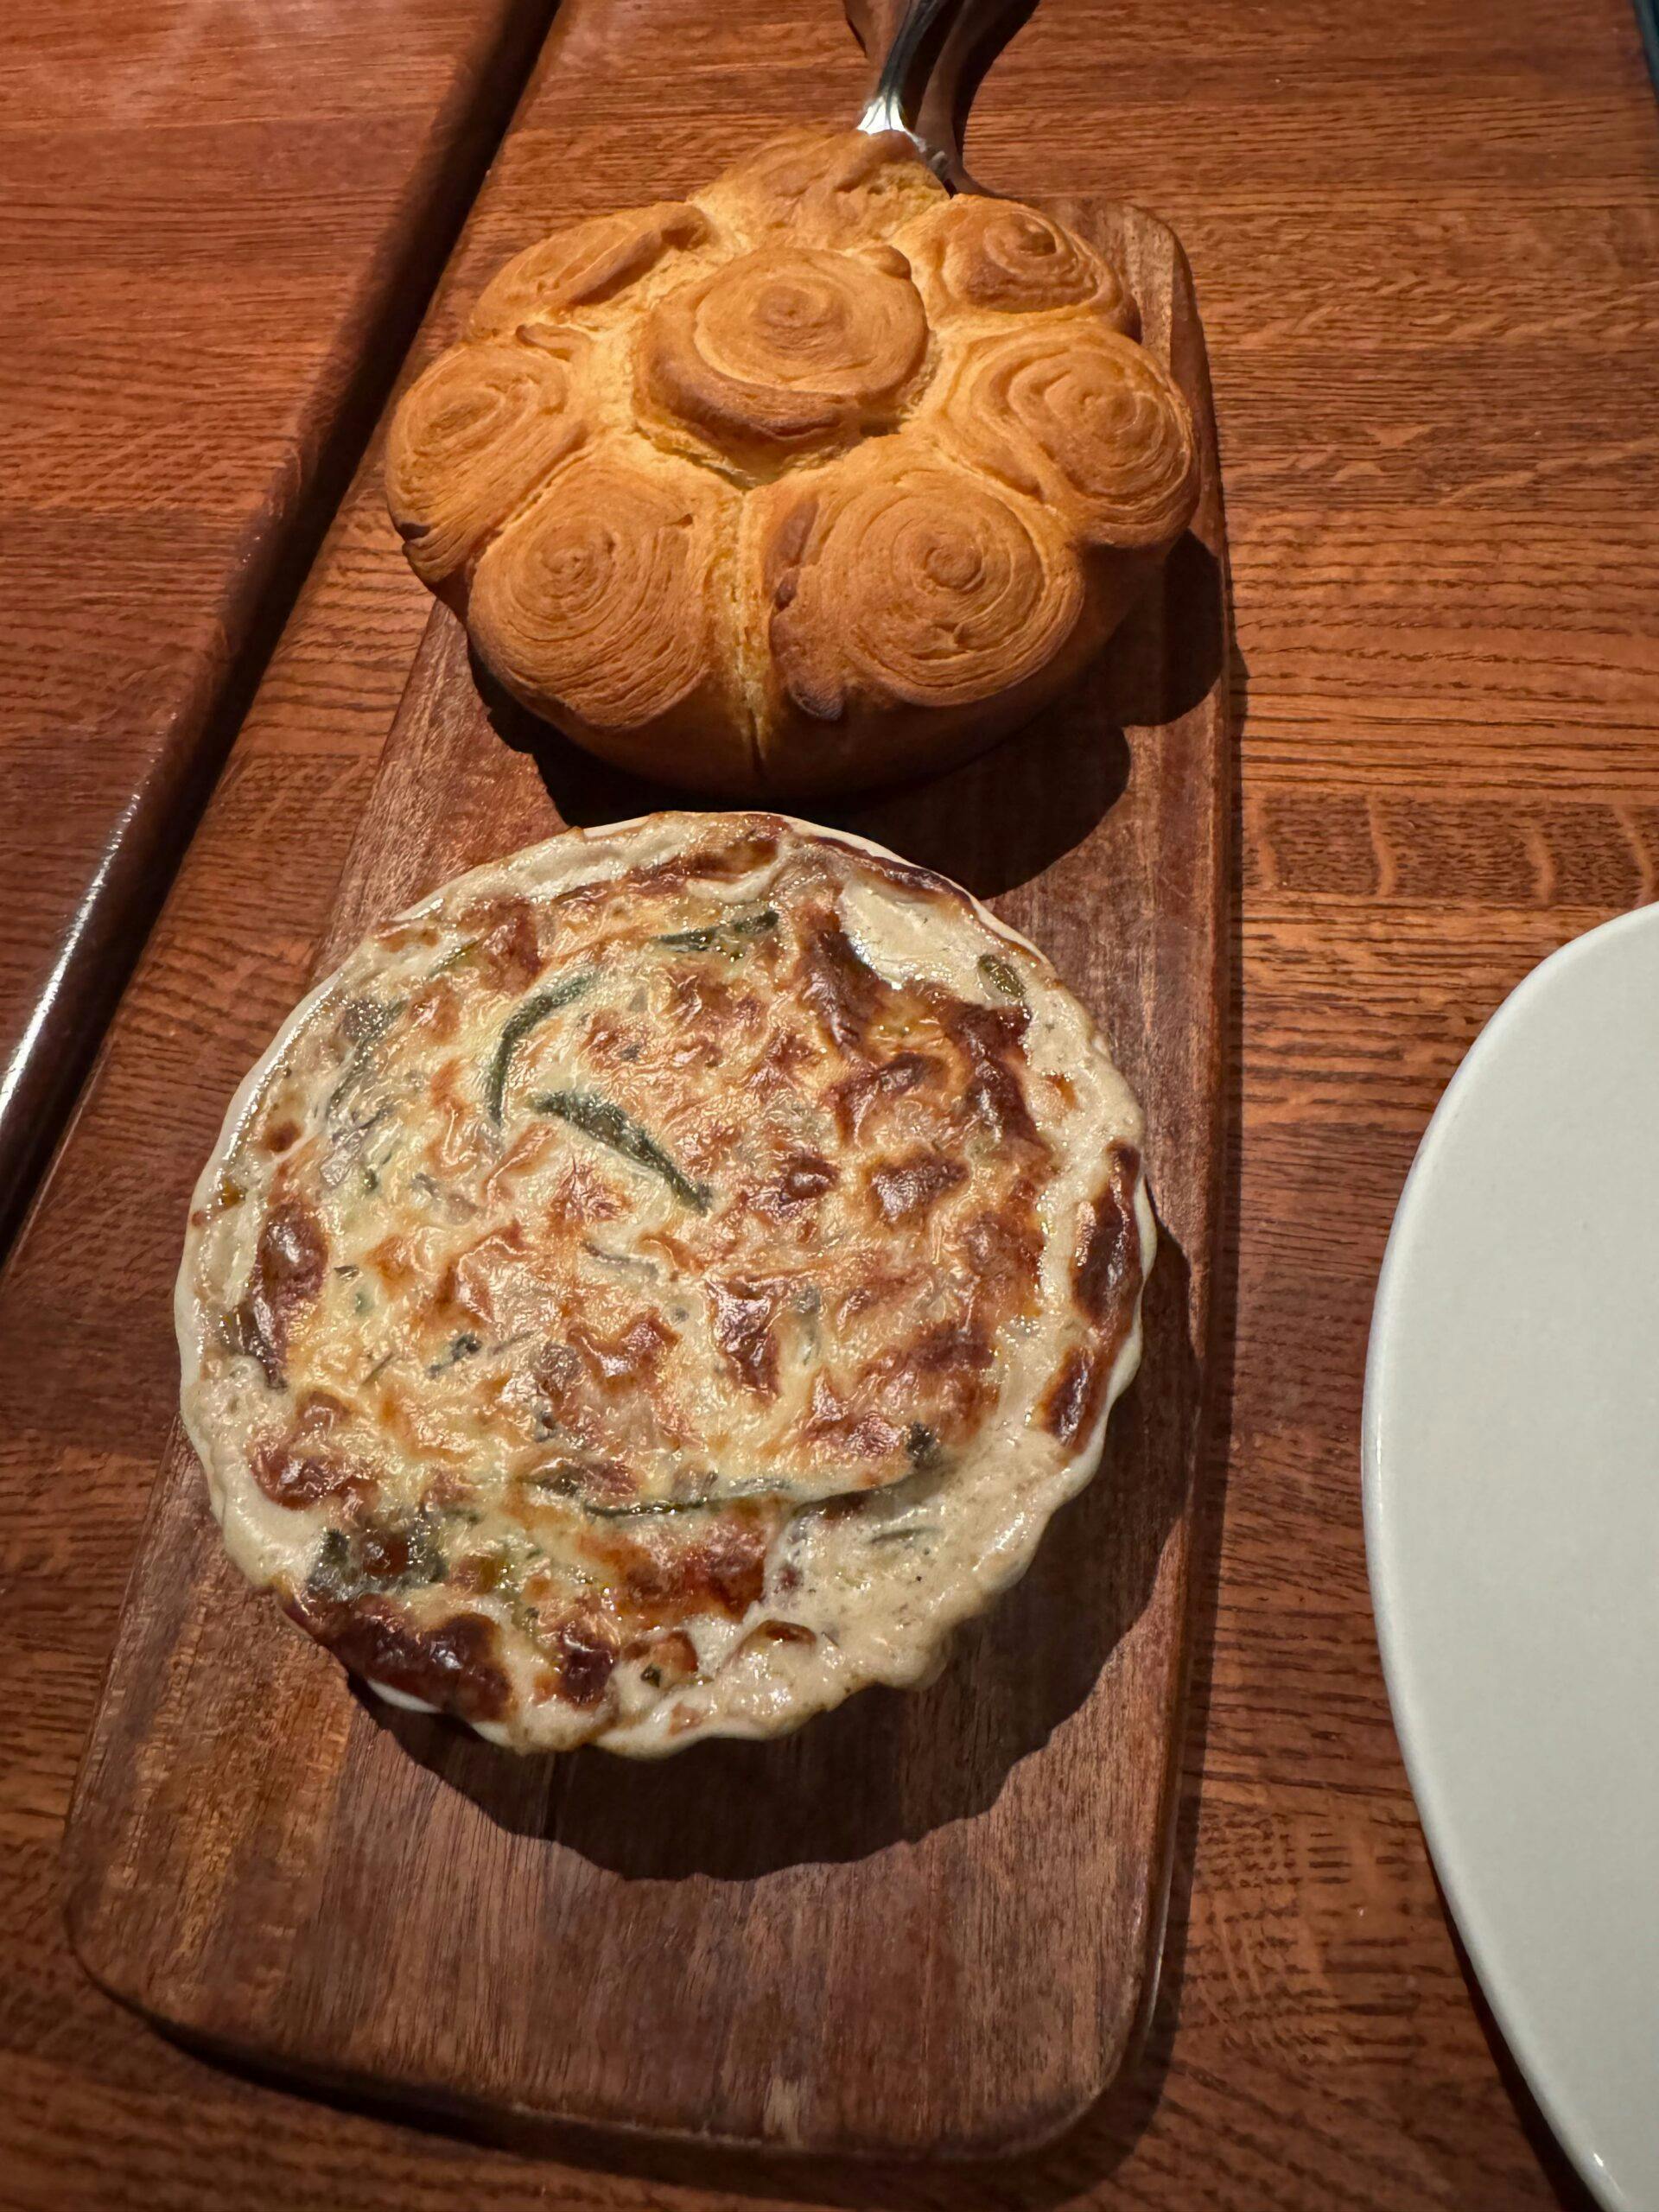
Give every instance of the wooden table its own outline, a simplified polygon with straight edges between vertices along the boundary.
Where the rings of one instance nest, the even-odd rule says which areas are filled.
[[[4,289],[0,426],[0,738],[13,800],[0,817],[0,871],[8,915],[0,939],[0,1245],[59,1129],[297,583],[345,483],[551,11],[552,0],[10,0],[0,43],[0,278]]]
[[[1236,569],[1243,749],[1236,1242],[1224,1275],[1232,1351],[1201,1554],[1198,1652],[1170,1942],[1149,2053],[1136,2086],[1049,2155],[1000,2174],[854,2173],[571,2146],[563,2163],[474,2145],[235,2079],[168,2046],[82,1981],[60,1934],[55,1853],[64,1809],[175,1384],[166,1304],[188,1185],[229,1090],[295,993],[425,613],[364,481],[331,530],[112,1033],[77,1128],[0,1291],[0,1694],[11,1720],[0,1813],[1,2196],[22,2207],[158,2206],[705,2208],[762,2200],[917,2208],[1495,2208],[1584,2202],[1484,2022],[1441,1910],[1389,1723],[1364,1580],[1357,1469],[1362,1363],[1372,1287],[1394,1200],[1433,1100],[1478,1027],[1524,969],[1564,938],[1659,891],[1659,125],[1625,0],[1518,0],[1504,11],[1409,0],[1381,15],[1333,0],[1169,9],[1158,0],[1048,0],[986,88],[970,156],[994,183],[1133,191],[1177,222],[1194,260],[1216,372]],[[848,111],[859,74],[832,0],[569,0],[531,101],[487,188],[425,346],[453,324],[455,298],[542,216],[678,189],[736,148],[747,118]]]

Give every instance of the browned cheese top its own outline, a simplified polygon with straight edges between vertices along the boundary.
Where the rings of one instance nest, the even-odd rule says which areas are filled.
[[[763,816],[656,817],[619,832],[575,833],[459,882],[378,933],[298,1012],[239,1101],[197,1199],[181,1299],[188,1411],[237,1559],[350,1664],[382,1684],[533,1742],[632,1732],[676,1693],[709,1688],[757,1638],[769,1669],[794,1672],[879,1592],[808,1586],[804,1529],[874,1529],[1030,1433],[1057,1463],[1090,1446],[1133,1320],[1143,1254],[1133,1108],[1083,1015],[1039,961],[950,885],[868,848]]]

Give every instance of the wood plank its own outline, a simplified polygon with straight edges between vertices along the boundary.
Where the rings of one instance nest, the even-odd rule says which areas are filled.
[[[4,1244],[60,1127],[274,637],[342,489],[545,28],[553,0],[416,0],[391,14],[346,0],[270,0],[259,9],[181,0],[14,0],[0,65],[0,268],[9,307],[1,351],[5,528],[0,533],[0,736],[13,789],[28,794],[0,823],[8,920],[0,945],[0,1248]]]
[[[906,2168],[577,2143],[533,2156],[354,2102],[294,2094],[184,2050],[95,1988],[64,1938],[57,1844],[178,1389],[168,1306],[191,1182],[232,1084],[301,990],[427,613],[365,471],[327,540],[115,1023],[67,1146],[0,1287],[0,1688],[9,1719],[0,1773],[0,2111],[7,2199],[28,2212],[211,2212],[277,2196],[296,2212],[732,2212],[757,2205],[981,2212],[1060,2206],[1165,2212],[1498,2212],[1586,2205],[1481,2015],[1440,1906],[1389,1721],[1364,1580],[1357,1433],[1370,1300],[1390,1213],[1421,1128],[1473,1029],[1535,957],[1659,883],[1659,593],[1647,456],[1659,447],[1659,134],[1627,0],[1517,0],[1503,12],[1426,0],[1363,18],[1344,0],[1173,10],[1159,0],[1044,0],[976,104],[969,166],[1002,190],[1131,194],[1174,222],[1194,263],[1217,385],[1238,633],[1243,930],[1227,1067],[1241,1126],[1234,1231],[1215,1283],[1228,1414],[1196,1534],[1194,1675],[1164,1971],[1143,2063],[1062,2143],[1007,2170]],[[733,156],[753,124],[853,112],[864,73],[832,0],[574,0],[476,209],[419,346],[429,357],[494,263],[555,217],[690,188]]]
[[[1166,1235],[1148,1290],[1145,1380],[1114,1427],[1109,1473],[1062,1519],[1033,1572],[924,1695],[872,1693],[776,1745],[713,1745],[647,1770],[597,1754],[523,1762],[446,1726],[355,1705],[346,1678],[242,1589],[221,1555],[194,1454],[175,1437],[137,1573],[66,1846],[73,1941],[101,1984],[171,2029],[252,2062],[502,2123],[531,2117],[822,2152],[975,2155],[1027,2147],[1074,2121],[1116,2076],[1152,1992],[1161,1934],[1188,1588],[1190,1493],[1201,1413],[1222,1151],[1221,1049],[1230,789],[1225,544],[1202,333],[1180,248],[1152,219],[1075,201],[1055,211],[1119,258],[1142,306],[1148,344],[1175,369],[1200,424],[1205,486],[1194,531],[1104,664],[1034,728],[955,775],[854,807],[836,818],[966,882],[1043,946],[1100,1018],[1149,1116],[1148,1166]],[[416,663],[317,963],[326,972],[369,927],[453,874],[570,823],[631,817],[664,797],[590,760],[475,683],[459,625],[435,612]]]

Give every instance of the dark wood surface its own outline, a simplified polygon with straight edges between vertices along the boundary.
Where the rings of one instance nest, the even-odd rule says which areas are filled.
[[[1128,193],[1170,219],[1192,256],[1215,375],[1234,580],[1242,742],[1240,984],[1230,1037],[1236,1236],[1220,1274],[1224,1430],[1198,1519],[1195,1668],[1165,1967],[1145,2061],[1133,2080],[1054,2151],[1001,2174],[910,2173],[571,2145],[558,2157],[503,2151],[251,2082],[180,2051],[92,1986],[62,1934],[61,1827],[177,1386],[167,1306],[190,1182],[232,1086],[299,990],[428,610],[365,482],[332,531],[121,1014],[67,1154],[0,1289],[0,1692],[8,1718],[0,1798],[0,2191],[26,2208],[290,2206],[724,2212],[761,2201],[926,2212],[1046,2212],[1062,2204],[1360,2212],[1585,2204],[1485,2027],[1440,1908],[1388,1718],[1364,1580],[1357,1447],[1365,1332],[1389,1217],[1438,1092],[1482,1020],[1529,966],[1563,938],[1659,891],[1659,121],[1624,0],[1519,0],[1502,11],[1422,0],[1369,13],[1337,0],[1174,10],[1151,0],[1046,0],[980,93],[967,152],[976,175],[1009,189]],[[703,176],[739,143],[746,120],[851,111],[865,71],[830,0],[579,0],[467,237],[461,289],[563,205],[597,209]],[[442,303],[423,348],[454,327]]]
[[[1,339],[0,746],[15,801],[0,819],[6,920],[0,936],[0,1245],[10,1233],[159,903],[252,679],[365,434],[550,16],[553,0],[10,0],[0,39],[0,273],[6,304]]]
[[[250,2062],[499,2122],[534,2115],[718,2141],[862,2153],[969,2156],[1052,2139],[1108,2088],[1144,2012],[1161,1936],[1188,1598],[1192,1497],[1222,1162],[1221,1058],[1231,798],[1224,540],[1203,340],[1179,245],[1151,218],[1066,201],[1053,210],[1116,259],[1141,306],[1146,342],[1183,382],[1201,433],[1205,489],[1193,530],[1106,659],[1033,734],[950,777],[829,817],[964,880],[1041,945],[1098,1015],[1148,1116],[1147,1166],[1165,1234],[1147,1294],[1146,1382],[1114,1422],[1107,1474],[1051,1531],[1033,1575],[965,1643],[928,1694],[866,1695],[780,1745],[707,1746],[647,1770],[601,1755],[520,1762],[450,1726],[354,1700],[345,1675],[243,1586],[223,1554],[194,1452],[172,1437],[65,1847],[71,1940],[102,1986],[170,2027]],[[476,688],[460,626],[435,612],[398,711],[319,959],[325,974],[367,929],[463,869],[577,822],[629,818],[673,797],[607,770]],[[455,1871],[465,1869],[465,1941],[456,1946]]]

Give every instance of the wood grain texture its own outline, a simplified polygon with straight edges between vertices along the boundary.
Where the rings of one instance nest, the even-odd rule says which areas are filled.
[[[1236,1124],[1235,1238],[1217,1280],[1229,1416],[1196,1533],[1198,1624],[1168,1939],[1146,2058],[1130,2081],[1052,2152],[996,2172],[907,2171],[582,2146],[515,2152],[251,2081],[180,2050],[93,1988],[63,1936],[59,1839],[177,1387],[168,1307],[190,1185],[232,1087],[299,992],[428,612],[365,474],[330,533],[114,1027],[67,1149],[0,1287],[0,2192],[29,2212],[206,2212],[277,2199],[299,2211],[715,2212],[805,2202],[869,2212],[1051,2212],[1060,2205],[1178,2212],[1516,2212],[1586,2204],[1484,2024],[1441,1911],[1389,1722],[1365,1586],[1357,1450],[1365,1330],[1388,1223],[1417,1138],[1459,1054],[1509,987],[1555,944],[1659,890],[1659,572],[1650,556],[1659,493],[1659,130],[1624,0],[1517,0],[1500,15],[1453,0],[1403,0],[1383,18],[1331,0],[1172,11],[1156,0],[1045,0],[980,93],[967,153],[975,172],[1001,189],[1130,195],[1170,218],[1192,257],[1216,381],[1239,645],[1242,954],[1227,1061]],[[831,0],[575,0],[480,200],[418,351],[436,351],[491,266],[556,218],[689,187],[734,152],[749,122],[854,112],[866,71]]]
[[[1099,1018],[1148,1116],[1147,1168],[1165,1236],[1146,1294],[1146,1382],[1114,1422],[1106,1476],[1054,1527],[1027,1581],[978,1627],[926,1694],[868,1694],[781,1745],[711,1745],[649,1769],[598,1754],[524,1761],[353,1696],[343,1673],[242,1586],[221,1551],[195,1456],[175,1433],[133,1581],[65,1847],[72,1942],[99,1984],[171,2029],[248,2062],[502,2124],[532,2118],[817,2152],[970,2157],[1030,2147],[1077,2120],[1116,2075],[1150,1996],[1161,1938],[1186,1623],[1193,1457],[1199,1432],[1220,1180],[1224,918],[1231,796],[1224,538],[1204,343],[1179,245],[1147,216],[1063,201],[1053,211],[1116,260],[1141,305],[1146,342],[1184,385],[1199,433],[1205,488],[1193,528],[1099,668],[1032,730],[963,771],[833,817],[964,881],[1042,946]],[[317,966],[325,974],[370,928],[457,873],[575,823],[620,820],[679,799],[603,767],[474,683],[463,632],[442,609],[432,615],[350,857]]]
[[[0,739],[12,788],[28,795],[0,823],[8,920],[0,945],[0,1244],[10,1235],[160,900],[257,671],[342,486],[550,13],[552,0],[416,0],[397,10],[353,0],[14,0],[0,47],[0,268],[8,306],[0,355],[4,529],[0,533]]]

